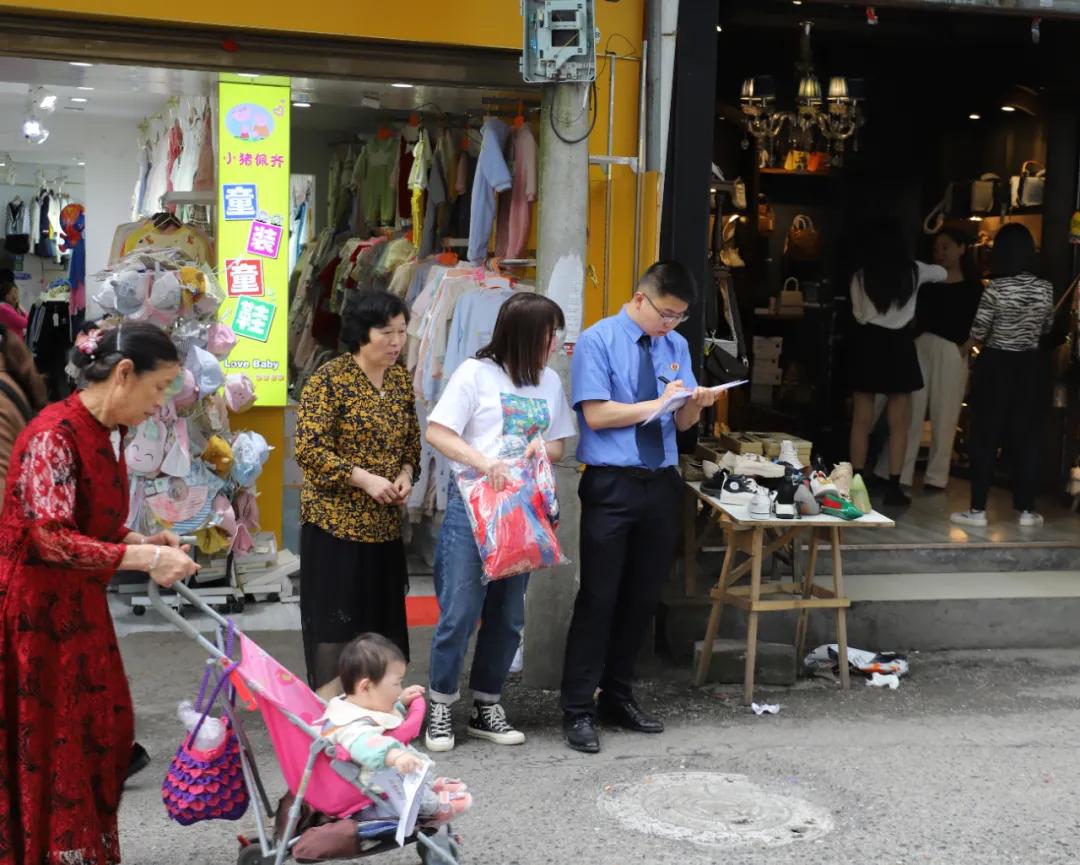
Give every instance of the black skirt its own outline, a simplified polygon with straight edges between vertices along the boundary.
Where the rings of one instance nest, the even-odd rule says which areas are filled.
[[[895,330],[871,324],[856,324],[853,331],[847,361],[849,373],[849,383],[853,391],[876,394],[898,394],[911,393],[923,388],[924,384],[915,344],[914,331],[911,327]]]
[[[313,524],[305,523],[301,529],[301,573],[300,596],[301,620],[308,679],[311,688],[319,688],[336,677],[338,657],[346,644],[362,633],[371,632],[382,634],[398,645],[408,661],[409,647],[405,601],[408,581],[406,553],[402,539],[379,543],[369,543],[339,539]]]

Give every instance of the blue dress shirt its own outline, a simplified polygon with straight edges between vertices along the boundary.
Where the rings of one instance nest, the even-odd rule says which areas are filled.
[[[636,402],[640,347],[636,344],[644,332],[624,310],[616,315],[603,319],[582,333],[574,349],[572,360],[572,404],[578,415],[579,440],[576,457],[587,466],[643,467],[639,456],[634,426],[593,431],[586,422],[581,406],[584,401],[612,401],[629,404]],[[680,378],[687,389],[697,387],[687,342],[683,336],[673,331],[652,341],[651,354],[656,375],[672,381]],[[678,465],[678,457],[674,413],[661,418],[665,453],[663,467]],[[658,392],[663,393],[665,385],[658,380]]]

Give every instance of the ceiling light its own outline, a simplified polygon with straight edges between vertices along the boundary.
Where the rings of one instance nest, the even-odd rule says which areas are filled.
[[[311,102],[300,101],[295,101],[291,104],[296,108],[311,108]]]
[[[25,120],[22,126],[22,134],[27,141],[33,144],[41,144],[45,142],[49,136],[49,130],[45,128],[38,119],[31,117]]]
[[[95,87],[89,86],[78,86],[76,90],[87,92],[93,91]]]
[[[74,67],[89,68],[93,66],[93,64],[88,62],[73,61],[68,64]]]
[[[79,161],[75,164],[80,167],[84,167],[86,163],[84,162],[86,161]]]
[[[248,78],[251,79],[258,78],[260,74],[252,73],[237,73],[238,77]]]
[[[721,25],[717,25],[716,28],[716,32],[722,32],[722,27]]]
[[[981,119],[981,115],[977,113],[973,113],[969,114],[969,119],[972,120],[979,120]]]
[[[1011,105],[1002,105],[1001,108],[1002,111],[1008,113],[1012,113],[1016,111],[1015,107]]]
[[[803,5],[802,4],[803,0],[792,0],[792,5],[799,6]]]
[[[40,108],[47,111],[55,108],[57,99],[56,94],[47,94],[41,98],[38,104]]]
[[[70,101],[74,103],[86,103],[90,100],[84,97],[70,97]]]
[[[411,89],[415,86],[410,83],[398,82],[400,83],[393,83],[391,86],[395,88],[404,89]]]

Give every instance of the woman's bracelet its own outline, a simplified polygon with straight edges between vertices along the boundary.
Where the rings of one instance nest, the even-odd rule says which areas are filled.
[[[155,545],[155,552],[154,557],[149,569],[148,573],[152,573],[152,571],[156,568],[160,561],[161,555],[161,545]]]

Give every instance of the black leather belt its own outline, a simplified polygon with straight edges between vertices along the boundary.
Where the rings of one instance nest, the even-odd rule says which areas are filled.
[[[617,473],[637,480],[652,480],[665,476],[665,474],[677,471],[673,465],[654,470],[643,467],[629,467],[588,465],[585,471],[592,472]]]

